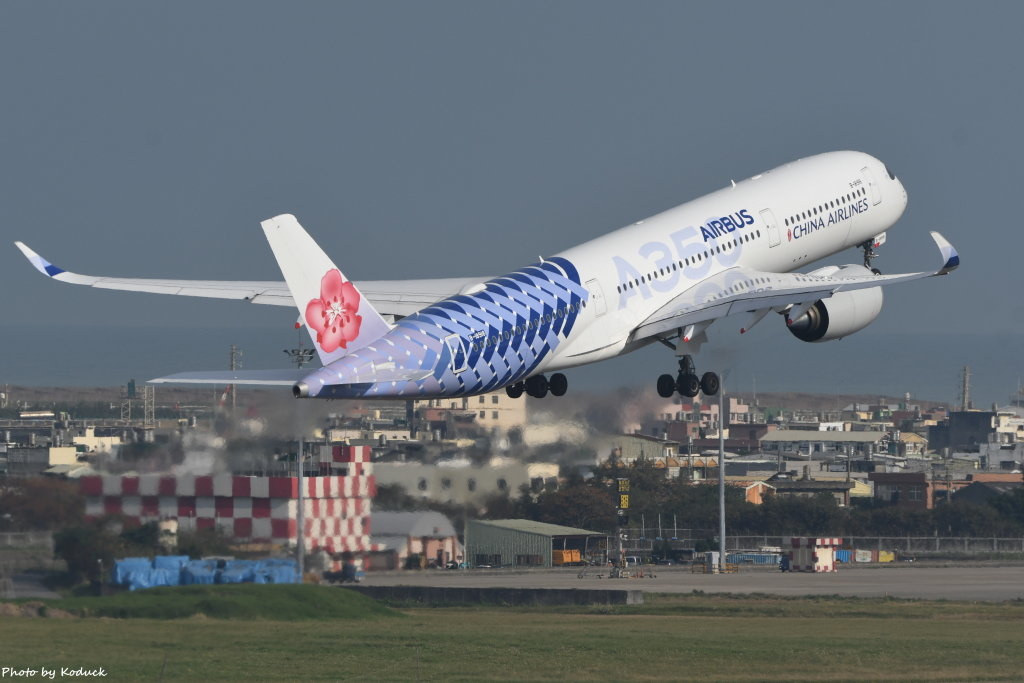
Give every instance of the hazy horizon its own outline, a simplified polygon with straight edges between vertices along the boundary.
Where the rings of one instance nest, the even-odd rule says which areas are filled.
[[[697,358],[698,370],[717,370],[725,375],[726,390],[733,392],[881,395],[900,398],[908,391],[913,398],[957,405],[963,365],[971,367],[971,396],[976,408],[1005,404],[1017,392],[1021,377],[1008,372],[1008,350],[1017,338],[1008,334],[982,335],[886,334],[867,330],[835,343],[809,344],[791,337],[780,322],[768,320],[746,335],[724,333],[720,342],[715,335]],[[251,369],[291,367],[284,349],[298,346],[297,331],[259,326],[230,328],[180,325],[160,327],[124,326],[79,326],[70,331],[59,325],[0,326],[0,335],[16,344],[12,367],[0,374],[0,384],[48,387],[120,386],[133,379],[140,383],[158,376],[182,371],[227,369],[231,343],[242,350],[241,367]],[[658,374],[671,370],[672,354],[656,344],[620,358],[566,371],[570,384],[569,393],[558,401],[571,401],[574,389],[617,391],[621,387],[638,387],[655,396],[654,382]],[[75,346],[75,355],[91,359],[87,364],[61,362],[61,350],[69,344]],[[229,309],[238,304],[222,303]]]

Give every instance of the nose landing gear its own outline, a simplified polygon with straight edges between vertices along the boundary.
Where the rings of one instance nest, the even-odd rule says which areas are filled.
[[[873,238],[864,242],[859,245],[864,254],[863,259],[863,263],[864,267],[870,269],[873,274],[880,275],[881,271],[877,268],[872,266],[873,259],[877,258],[878,254],[874,249],[875,243],[874,238]]]
[[[657,390],[660,397],[668,398],[677,392],[681,395],[688,398],[696,397],[701,392],[709,396],[718,394],[720,386],[719,376],[712,372],[706,372],[698,379],[691,356],[685,355],[679,361],[679,371],[676,378],[669,374],[662,374],[657,381]]]

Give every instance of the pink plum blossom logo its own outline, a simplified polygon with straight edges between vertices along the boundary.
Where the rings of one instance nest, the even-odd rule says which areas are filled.
[[[320,298],[310,300],[306,307],[305,316],[306,323],[317,332],[316,342],[324,352],[329,353],[339,348],[346,349],[348,343],[358,338],[362,319],[357,313],[360,305],[360,296],[354,285],[349,281],[345,281],[338,269],[332,269],[325,274],[321,282]]]

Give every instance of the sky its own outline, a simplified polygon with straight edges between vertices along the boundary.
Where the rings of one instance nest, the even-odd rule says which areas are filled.
[[[34,272],[12,244],[19,239],[62,268],[97,275],[215,279],[281,279],[258,222],[279,213],[293,212],[350,279],[495,275],[515,268],[796,158],[838,149],[862,150],[886,161],[908,190],[909,205],[874,265],[889,273],[937,268],[940,258],[927,232],[938,229],[958,248],[963,265],[951,276],[887,288],[883,313],[869,328],[840,342],[804,344],[767,319],[748,336],[712,326],[697,369],[721,369],[731,390],[901,394],[954,401],[962,365],[972,367],[972,397],[981,405],[1006,401],[1024,377],[1024,318],[1019,269],[1024,237],[1015,220],[1021,189],[1021,5],[1016,3],[620,2],[85,2],[0,3],[0,199],[0,384],[113,385],[173,372],[225,368],[230,343],[242,347],[244,368],[286,367],[283,349],[297,345],[294,311],[239,303],[94,290],[48,281]],[[570,386],[596,388],[648,383],[675,366],[671,352],[661,347],[570,372]],[[822,263],[856,263],[860,253],[852,250]]]

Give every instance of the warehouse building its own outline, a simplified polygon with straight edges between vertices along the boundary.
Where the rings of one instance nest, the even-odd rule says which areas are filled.
[[[608,538],[603,533],[520,519],[506,520],[468,520],[465,543],[467,559],[473,567],[553,567],[553,550],[577,550],[585,561],[603,564],[607,558]]]

